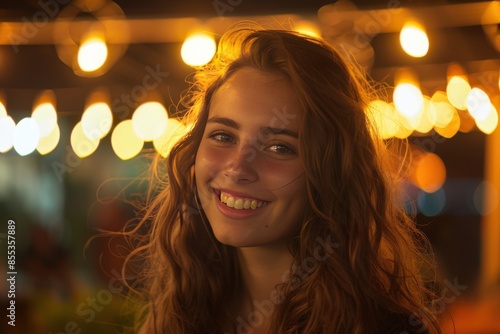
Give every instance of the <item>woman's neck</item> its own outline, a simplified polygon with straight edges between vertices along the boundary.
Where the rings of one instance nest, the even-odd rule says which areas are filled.
[[[251,247],[238,249],[238,255],[242,279],[243,289],[238,308],[238,317],[237,322],[252,329],[252,334],[263,333],[267,333],[278,296],[277,285],[284,282],[287,276],[293,260],[293,258],[286,246],[282,247]]]

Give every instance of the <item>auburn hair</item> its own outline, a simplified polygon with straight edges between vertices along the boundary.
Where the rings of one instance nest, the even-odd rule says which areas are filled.
[[[220,333],[232,322],[235,334],[236,328],[229,309],[242,285],[235,249],[217,241],[197,199],[193,171],[196,155],[206,124],[211,98],[220,85],[239,69],[246,67],[280,74],[292,84],[304,111],[304,118],[299,131],[299,154],[304,164],[309,208],[299,234],[289,243],[295,266],[314,255],[318,239],[327,236],[335,243],[334,251],[299,279],[288,279],[279,285],[281,297],[273,312],[271,332],[277,334],[318,333],[373,333],[383,330],[384,324],[396,319],[407,324],[406,328],[440,333],[438,322],[429,305],[433,296],[420,270],[430,264],[428,241],[405,211],[398,193],[400,175],[396,172],[394,155],[384,142],[377,137],[366,111],[372,90],[360,71],[323,40],[284,30],[237,29],[222,35],[216,56],[209,64],[198,70],[186,97],[187,110],[182,120],[191,128],[175,145],[167,158],[157,157],[153,164],[150,193],[141,223],[130,234],[142,232],[142,243],[129,255],[128,264],[135,258],[142,259],[142,283],[145,307],[138,325],[145,333]]]

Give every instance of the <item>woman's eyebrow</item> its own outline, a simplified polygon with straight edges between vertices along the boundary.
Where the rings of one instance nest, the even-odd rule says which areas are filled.
[[[292,130],[280,127],[274,127],[270,126],[268,127],[263,127],[259,130],[264,133],[268,133],[282,135],[286,135],[294,138],[298,138],[298,133]],[[207,120],[207,124],[210,123],[214,123],[224,125],[234,129],[240,129],[240,125],[236,121],[229,118],[223,117],[212,117]]]
[[[214,123],[224,125],[235,129],[239,129],[240,128],[239,124],[235,121],[231,119],[223,117],[212,117],[207,120],[207,123]]]

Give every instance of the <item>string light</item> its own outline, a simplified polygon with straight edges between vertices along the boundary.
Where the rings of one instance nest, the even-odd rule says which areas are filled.
[[[0,116],[0,153],[5,153],[9,151],[13,146],[13,140],[14,130],[16,126],[14,121],[11,116],[6,115],[4,116]]]
[[[133,129],[138,137],[145,141],[151,141],[163,134],[167,126],[168,115],[162,104],[158,102],[153,101],[141,104],[133,113],[132,118]]]
[[[216,44],[214,39],[211,35],[204,33],[198,33],[190,36],[185,40],[182,46],[181,51],[181,56],[183,60],[186,64],[194,67],[198,66],[202,66],[208,63],[212,59],[215,54],[216,50]]]
[[[83,158],[90,156],[97,148],[99,145],[100,140],[92,140],[87,137],[84,132],[82,126],[81,122],[78,122],[74,127],[71,133],[70,140],[72,149],[78,157]]]
[[[91,140],[99,140],[106,136],[109,132],[111,128],[113,121],[113,116],[110,107],[106,103],[102,102],[98,102],[93,104],[86,108],[83,114],[81,119],[82,127],[84,134]]]
[[[79,66],[82,71],[87,72],[92,72],[97,70],[102,67],[105,62],[107,58],[108,52],[107,46],[104,40],[98,37],[92,37],[83,41],[79,48],[77,57]]]
[[[409,55],[416,58],[422,57],[426,55],[429,49],[429,41],[427,35],[423,26],[416,22],[410,21],[405,24],[400,33],[400,43],[404,51]]]
[[[124,160],[128,160],[136,156],[142,149],[144,144],[143,140],[138,137],[135,132],[133,127],[132,120],[124,120],[117,125],[113,131],[111,138],[111,144],[113,149],[115,153],[120,159]]]
[[[59,143],[60,137],[60,130],[58,125],[56,124],[54,128],[51,133],[46,136],[40,138],[40,141],[36,148],[36,149],[41,155],[45,155],[51,152],[56,148],[58,143]]]
[[[30,117],[26,117],[21,120],[16,126],[14,130],[13,137],[13,146],[15,150],[19,155],[24,156],[29,154],[33,152],[36,148],[40,140],[40,130],[37,123],[34,119]]]

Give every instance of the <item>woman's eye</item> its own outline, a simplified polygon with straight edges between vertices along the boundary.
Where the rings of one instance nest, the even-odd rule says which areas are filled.
[[[225,143],[232,142],[234,141],[234,137],[229,134],[224,132],[214,132],[208,137],[210,138],[217,142]]]
[[[286,145],[280,144],[275,144],[271,145],[267,148],[268,150],[281,155],[287,155],[296,154],[296,150]]]

